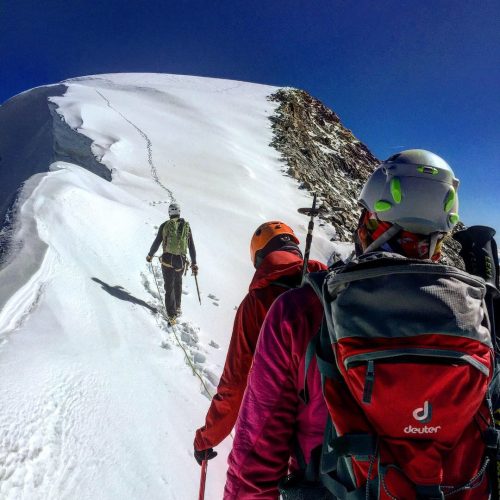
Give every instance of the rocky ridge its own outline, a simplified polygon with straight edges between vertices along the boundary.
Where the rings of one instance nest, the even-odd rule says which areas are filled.
[[[335,228],[338,241],[352,241],[352,234],[356,229],[360,213],[357,199],[362,187],[375,168],[380,162],[361,141],[356,138],[350,130],[343,126],[338,116],[320,101],[302,90],[290,88],[282,88],[268,98],[273,102],[277,102],[278,106],[275,115],[270,118],[274,135],[271,145],[281,153],[285,164],[284,171],[289,175],[299,181],[301,188],[317,194],[319,203],[324,209],[320,217]],[[449,237],[445,240],[443,262],[463,268],[463,263],[458,254],[460,245]],[[459,223],[457,230],[464,226]]]

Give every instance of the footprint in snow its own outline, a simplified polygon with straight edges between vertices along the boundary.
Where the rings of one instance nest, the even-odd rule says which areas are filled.
[[[165,339],[161,341],[160,346],[160,347],[165,349],[167,350],[171,350],[171,346],[168,340]]]
[[[193,361],[197,364],[201,364],[206,362],[206,357],[203,353],[197,352],[195,352],[193,356]]]
[[[212,300],[212,304],[216,306],[217,306],[221,305],[218,303],[220,299],[213,294],[209,294],[208,297],[209,298]]]
[[[214,388],[216,388],[218,384],[219,380],[218,376],[212,371],[208,369],[203,369],[203,373],[205,377]]]
[[[206,351],[203,347],[199,345],[199,328],[186,321],[178,321],[173,327],[169,326],[163,313],[155,315],[159,327],[161,331],[161,337],[160,347],[167,350],[171,350],[179,343],[185,352],[185,356],[189,357],[189,362],[196,368],[205,385],[202,392],[208,399],[211,399],[216,390],[218,379],[217,375],[203,367],[207,360]],[[150,277],[141,272],[142,283],[144,287],[154,300],[153,304],[155,304],[158,311],[163,311],[163,307],[160,308],[160,304],[163,305],[162,300],[158,295],[149,278]],[[157,277],[160,287],[164,286],[160,272],[155,265],[153,271]],[[220,348],[215,342],[211,341],[210,347]],[[220,300],[212,295],[212,300]],[[183,294],[188,295],[187,291],[183,290]],[[219,305],[215,301],[214,305]]]
[[[199,339],[197,333],[193,330],[189,328],[183,328],[181,332],[181,340],[186,344],[190,346],[197,346]]]

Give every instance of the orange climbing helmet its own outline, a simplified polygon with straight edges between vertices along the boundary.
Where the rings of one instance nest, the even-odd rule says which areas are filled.
[[[299,245],[299,241],[294,232],[288,225],[280,221],[270,221],[261,224],[253,234],[250,245],[250,254],[252,262],[255,265],[257,254],[262,249],[274,238],[279,235],[290,235],[290,240]]]

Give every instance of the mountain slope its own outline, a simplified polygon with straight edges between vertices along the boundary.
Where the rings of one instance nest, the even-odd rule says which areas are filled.
[[[276,88],[228,81],[163,75],[106,75],[63,82],[65,95],[49,97],[48,133],[40,140],[47,158],[31,159],[27,169],[48,163],[52,146],[55,160],[48,172],[41,168],[30,171],[13,211],[8,232],[4,236],[10,250],[0,270],[0,397],[4,406],[0,418],[0,496],[11,499],[192,498],[196,494],[199,469],[191,454],[195,429],[202,424],[209,403],[204,386],[186,363],[184,350],[208,389],[213,392],[223,365],[235,310],[245,292],[253,272],[247,251],[251,233],[262,221],[283,218],[304,238],[307,221],[295,208],[312,203],[306,192],[299,190],[297,181],[283,176],[280,154],[270,146],[273,136],[269,119],[277,107],[266,99]],[[192,225],[198,256],[202,305],[198,302],[192,277],[184,277],[183,318],[173,334],[154,310],[162,306],[155,279],[144,258],[172,200],[180,202],[183,214]],[[210,464],[207,498],[221,497],[230,439],[219,448],[220,456]],[[2,158],[14,158],[37,134],[12,120],[11,129],[20,131],[15,144],[3,145]],[[333,250],[327,226],[316,234],[313,256],[325,260]],[[11,169],[2,169],[2,177],[18,183],[18,164],[11,160]],[[87,166],[95,158],[103,175]],[[155,262],[156,278],[161,277]]]

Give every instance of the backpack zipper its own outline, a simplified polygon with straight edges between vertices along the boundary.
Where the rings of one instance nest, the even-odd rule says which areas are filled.
[[[356,366],[366,363],[366,369],[362,400],[363,404],[370,404],[371,402],[374,385],[375,373],[375,361],[380,361],[400,358],[406,356],[417,358],[443,358],[449,360],[450,362],[467,363],[478,370],[487,377],[489,376],[489,368],[485,365],[471,356],[461,352],[439,349],[396,349],[392,350],[376,351],[349,356],[344,361],[344,365],[347,370]]]
[[[489,376],[490,370],[486,365],[469,355],[459,351],[453,351],[445,349],[430,349],[409,348],[405,349],[396,349],[379,351],[375,351],[349,356],[344,360],[344,365],[346,369],[350,369],[353,365],[372,361],[385,360],[407,356],[411,357],[438,358],[443,358],[462,363],[466,362],[478,370],[486,376]]]
[[[373,360],[369,360],[367,364],[363,394],[363,403],[370,404],[373,390],[375,373],[375,366]]]

